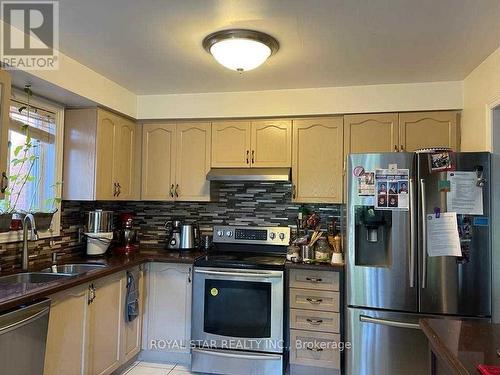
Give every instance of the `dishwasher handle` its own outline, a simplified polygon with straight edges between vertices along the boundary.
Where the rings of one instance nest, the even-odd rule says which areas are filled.
[[[50,310],[50,300],[43,300],[43,301],[12,311],[4,315],[0,315],[0,335],[2,335],[13,330],[20,328],[35,321],[44,316],[48,314]]]

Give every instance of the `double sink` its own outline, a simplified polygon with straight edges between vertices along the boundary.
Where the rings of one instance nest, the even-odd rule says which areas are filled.
[[[0,276],[0,284],[36,283],[46,283],[70,277],[91,271],[108,267],[104,264],[94,263],[77,263],[73,264],[55,265],[54,266],[46,268],[38,272],[26,272],[4,276]]]

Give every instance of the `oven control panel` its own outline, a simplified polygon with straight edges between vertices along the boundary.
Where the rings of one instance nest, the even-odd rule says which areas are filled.
[[[228,226],[214,226],[213,235],[213,242],[218,243],[233,243],[252,244],[275,245],[288,245],[290,240],[290,227],[250,227]]]

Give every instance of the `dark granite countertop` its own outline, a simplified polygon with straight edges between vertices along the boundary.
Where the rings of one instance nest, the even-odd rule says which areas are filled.
[[[344,269],[344,264],[337,264],[333,265],[326,263],[317,263],[307,264],[309,263],[296,262],[286,261],[285,265],[286,269],[305,269],[318,270],[333,271],[342,272]]]
[[[481,364],[497,366],[500,366],[500,358],[496,352],[500,347],[500,324],[495,324],[474,320],[444,319],[426,319],[420,319],[420,325],[429,342],[430,347],[441,363],[446,365],[451,372],[457,374],[478,374],[477,365]]]
[[[205,254],[199,251],[186,252],[159,250],[149,250],[149,249],[130,256],[123,256],[111,255],[103,257],[76,257],[69,259],[65,259],[63,263],[104,263],[109,266],[77,275],[61,279],[47,283],[38,283],[34,284],[30,283],[0,284],[0,311],[8,310],[17,306],[31,302],[69,288],[142,264],[149,262],[181,263],[188,264],[193,264],[195,260]],[[48,264],[38,269],[29,269],[30,272],[37,271],[51,265]],[[7,273],[0,275],[1,276],[7,275]]]

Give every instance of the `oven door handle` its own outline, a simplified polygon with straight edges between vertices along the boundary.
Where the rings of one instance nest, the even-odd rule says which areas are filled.
[[[270,354],[266,353],[266,354],[261,353],[261,354],[234,353],[227,352],[222,350],[198,349],[192,349],[192,351],[210,355],[222,357],[242,359],[263,360],[277,359],[281,359],[281,355]]]
[[[248,272],[221,271],[209,270],[201,269],[195,269],[195,273],[211,275],[226,276],[249,277],[272,278],[282,278],[282,272],[280,271],[275,272],[275,271]]]

